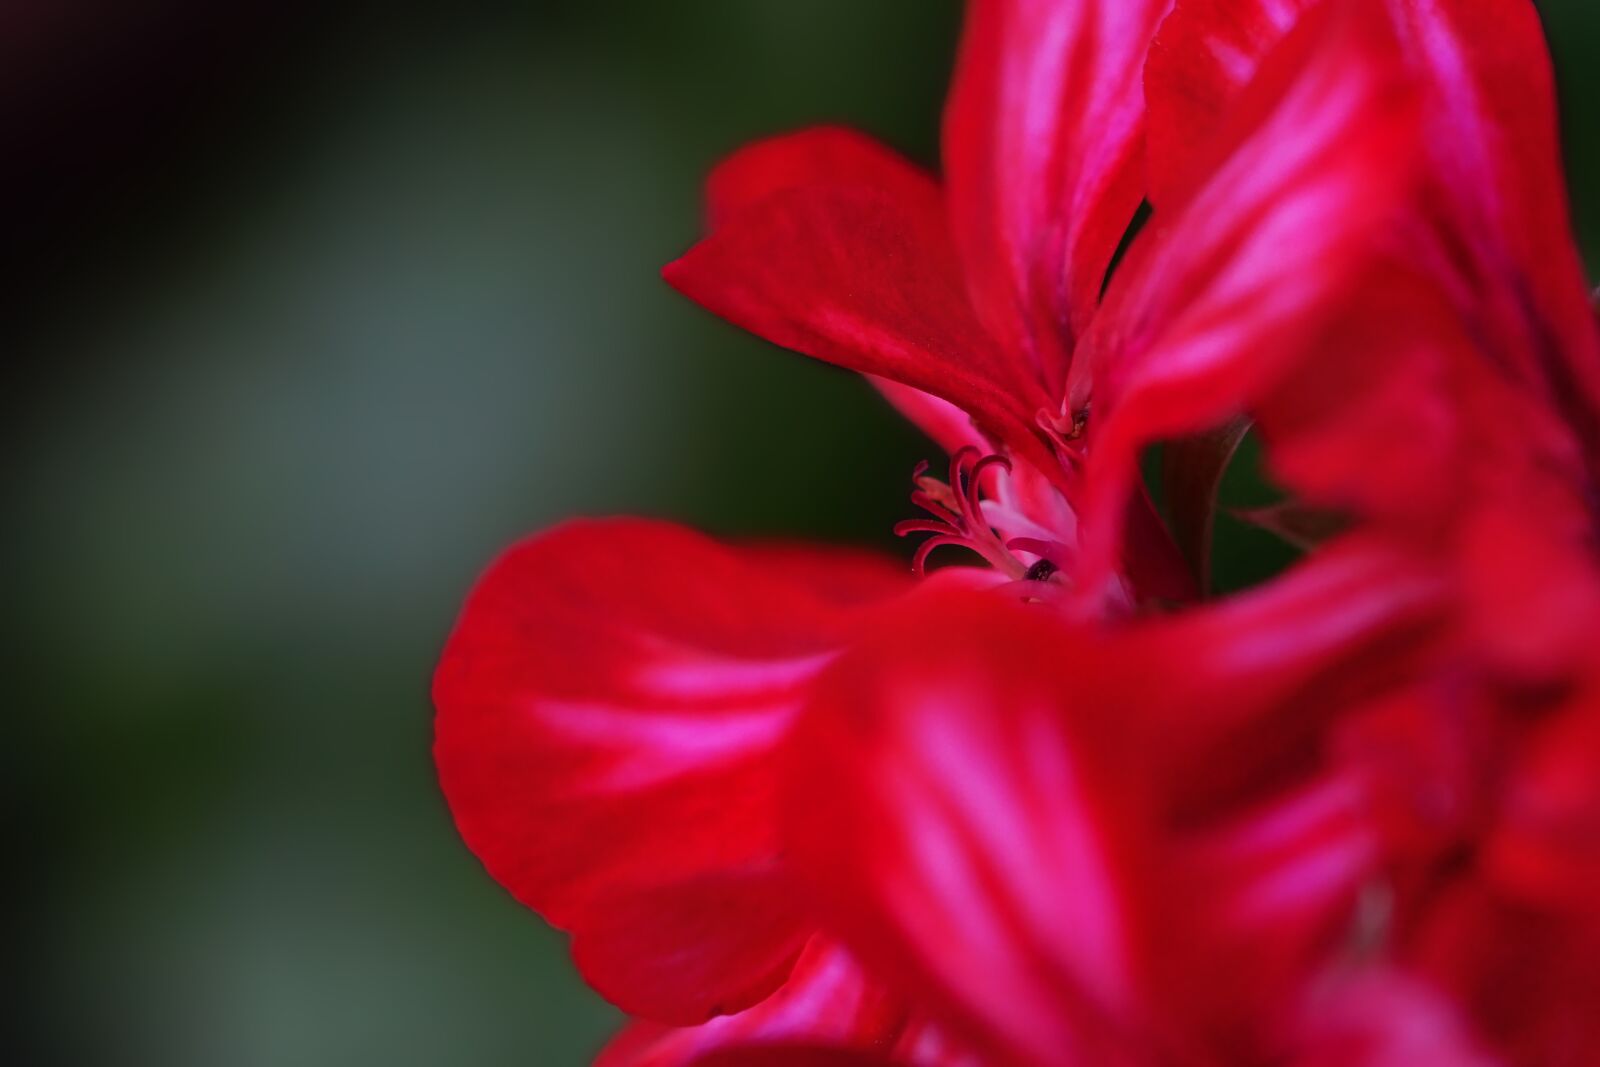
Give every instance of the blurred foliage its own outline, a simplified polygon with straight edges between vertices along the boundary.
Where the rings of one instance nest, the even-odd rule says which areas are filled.
[[[7,559],[16,737],[5,751],[25,863],[17,992],[33,1063],[165,1067],[582,1063],[617,1021],[571,974],[558,937],[501,893],[457,840],[431,774],[428,674],[466,586],[513,539],[573,513],[663,514],[721,532],[889,543],[911,465],[930,450],[853,377],[772,350],[675,299],[655,273],[696,234],[699,181],[714,159],[752,137],[827,119],[863,127],[931,164],[959,14],[957,0],[723,0],[568,2],[469,11],[456,4],[245,4],[228,13],[167,0],[105,23],[43,30],[31,65],[10,66],[3,133],[18,160],[5,273]],[[1600,249],[1600,22],[1585,0],[1545,4],[1563,77],[1571,163],[1587,250]]]

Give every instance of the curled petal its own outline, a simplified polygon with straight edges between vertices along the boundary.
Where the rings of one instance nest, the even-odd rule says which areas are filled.
[[[515,897],[573,935],[578,962],[594,986],[630,1013],[672,1024],[690,1024],[753,1005],[782,983],[811,930],[779,860],[772,762],[814,676],[858,626],[871,604],[908,587],[902,567],[860,554],[784,548],[732,549],[667,523],[619,520],[569,523],[509,550],[478,583],[449,641],[435,679],[436,758],[446,798],[466,843]]]
[[[1428,88],[1424,131],[1431,179],[1421,210],[1433,225],[1432,264],[1442,277],[1456,276],[1458,306],[1473,332],[1483,338],[1503,370],[1517,376],[1574,427],[1589,454],[1592,478],[1600,471],[1600,335],[1589,312],[1587,279],[1572,234],[1559,141],[1554,80],[1537,7],[1525,0],[1387,0],[1409,60]]]
[[[1080,586],[1097,596],[1116,556],[1126,502],[1136,483],[1139,451],[1155,440],[1207,430],[1245,412],[1250,402],[1302,358],[1379,251],[1377,238],[1394,218],[1411,184],[1418,109],[1390,30],[1374,0],[1327,6],[1278,47],[1232,112],[1210,175],[1186,200],[1157,211],[1117,273],[1073,370],[1067,393],[1068,411],[1089,411],[1089,473],[1082,506],[1085,540]]]
[[[752,1057],[751,1062],[771,1062],[759,1056],[798,1042],[860,1050],[881,1049],[896,1041],[905,1024],[905,1011],[900,1003],[868,978],[842,947],[817,939],[806,949],[786,984],[767,1000],[741,1013],[714,1019],[697,1027],[674,1028],[652,1023],[632,1023],[599,1057],[594,1067],[682,1067],[721,1050],[735,1050]]]
[[[1159,209],[1180,199],[1204,177],[1203,162],[1222,126],[1227,109],[1254,77],[1266,56],[1319,0],[1177,0],[1151,45],[1145,69],[1148,132],[1146,151],[1150,201]]]
[[[1443,287],[1473,338],[1501,370],[1534,392],[1572,426],[1589,454],[1591,471],[1600,470],[1600,335],[1589,312],[1586,280],[1571,231],[1556,120],[1555,86],[1536,5],[1525,0],[1384,0],[1408,69],[1420,85],[1424,104],[1419,138],[1427,161],[1424,189],[1416,200],[1404,244],[1409,260]],[[1152,48],[1146,76],[1149,101],[1152,196],[1158,207],[1180,198],[1201,174],[1224,117],[1274,46],[1317,5],[1313,0],[1180,0]]]
[[[1045,389],[1011,352],[995,343],[978,323],[963,291],[959,265],[941,213],[916,200],[881,189],[853,187],[793,187],[774,193],[729,219],[663,272],[668,282],[711,312],[778,345],[932,395],[968,413],[989,432],[1044,470],[1054,466],[1033,428],[1034,413],[1047,403]]]
[[[970,597],[942,603],[922,621],[902,619],[819,681],[814,710],[797,733],[788,772],[787,811],[797,861],[811,873],[842,929],[875,968],[999,1060],[1059,1065],[1110,1061],[1093,1057],[1112,1045],[1105,1021],[1126,1011],[1132,977],[1121,878],[1111,852],[1127,837],[1117,829],[1140,818],[1111,780],[1117,761],[1100,745],[1079,742],[1061,708],[1066,670],[1059,633],[1043,613]]]
[[[912,217],[927,220],[929,231],[942,230],[943,195],[932,175],[885,146],[856,131],[826,125],[764,140],[742,148],[716,167],[706,182],[707,220],[713,230],[782,191],[810,189],[824,196],[827,190],[853,190],[879,194],[909,209]],[[948,400],[889,378],[869,373],[868,379],[901,413],[952,454],[964,446],[992,450],[970,415]]]

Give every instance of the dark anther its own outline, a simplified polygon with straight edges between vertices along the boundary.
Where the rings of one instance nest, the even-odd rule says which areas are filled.
[[[1057,566],[1047,559],[1041,558],[1031,565],[1022,577],[1024,581],[1048,581],[1058,570]]]

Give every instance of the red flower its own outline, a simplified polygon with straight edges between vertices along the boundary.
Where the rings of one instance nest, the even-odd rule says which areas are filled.
[[[904,161],[853,134],[823,128],[760,144],[724,162],[709,182],[711,235],[665,271],[670,282],[712,311],[779,344],[887,380],[890,398],[942,443],[1005,453],[1013,469],[997,493],[1001,531],[1076,578],[1074,586],[1094,602],[1186,597],[1190,581],[1134,484],[1138,447],[1159,438],[1203,429],[1237,411],[1245,395],[1286,366],[1334,308],[1410,177],[1406,162],[1416,119],[1388,32],[1370,16],[1298,35],[1212,144],[1216,163],[1140,235],[1100,303],[1108,262],[1138,203],[1143,109],[1139,62],[1167,5],[1036,2],[975,3],[946,121],[947,189]],[[1107,589],[1119,562],[1129,580]]]
[[[992,567],[943,569],[919,582],[878,558],[831,550],[722,545],[667,524],[631,520],[566,524],[510,551],[470,598],[435,679],[440,777],[463,837],[508,890],[565,931],[585,978],[639,1020],[601,1058],[608,1067],[689,1063],[1158,1065],[1580,1064],[1600,1038],[1600,680],[1590,635],[1600,631],[1600,342],[1566,224],[1543,43],[1526,0],[1178,0],[974,0],[946,119],[944,184],[858,134],[821,128],[745,148],[710,177],[708,237],[667,270],[668,281],[711,310],[779,344],[861,372],[952,454],[948,483],[917,475],[924,548],[965,544]],[[1274,583],[1226,601],[1199,603],[1215,478],[1250,419],[1291,503],[1263,522],[1344,530]],[[1161,441],[1177,459],[1169,533],[1140,486],[1140,453]],[[1154,212],[1111,271],[1141,196]]]

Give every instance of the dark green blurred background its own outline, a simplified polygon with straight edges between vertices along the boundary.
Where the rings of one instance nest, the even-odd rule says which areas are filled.
[[[428,675],[465,589],[498,548],[565,515],[628,512],[672,516],[721,533],[776,533],[888,544],[912,464],[930,451],[857,381],[736,334],[671,295],[656,275],[697,233],[699,180],[714,159],[751,137],[820,120],[848,121],[930,162],[958,18],[957,0],[639,0],[470,9],[460,4],[196,3],[156,0],[0,14],[0,137],[6,154],[0,333],[7,359],[4,482],[12,736],[5,751],[19,864],[13,980],[21,1063],[198,1067],[582,1063],[616,1021],[571,975],[559,940],[491,883],[454,835],[431,772]],[[1571,168],[1589,263],[1600,259],[1600,10],[1589,0],[1544,5],[1562,75]]]

